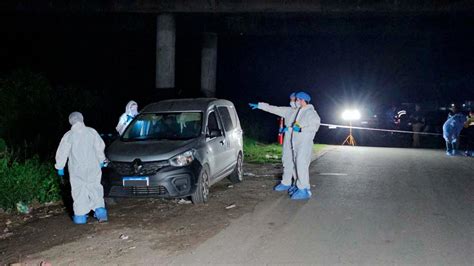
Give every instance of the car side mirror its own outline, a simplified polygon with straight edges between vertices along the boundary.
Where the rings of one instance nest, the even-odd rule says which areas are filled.
[[[216,137],[222,136],[222,134],[221,130],[215,129],[211,129],[207,136],[207,137],[211,138],[215,138]]]

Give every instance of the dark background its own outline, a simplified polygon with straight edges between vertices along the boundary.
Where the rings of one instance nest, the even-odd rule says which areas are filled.
[[[86,124],[102,132],[113,132],[115,125],[127,102],[132,99],[138,102],[140,108],[151,102],[170,97],[199,97],[201,43],[202,31],[218,32],[217,97],[231,100],[236,105],[247,132],[269,142],[276,138],[276,117],[257,111],[250,111],[246,103],[264,101],[278,105],[287,105],[289,93],[304,90],[312,95],[314,104],[324,123],[341,123],[339,116],[345,107],[355,106],[365,110],[364,115],[379,113],[393,105],[399,106],[403,103],[424,103],[428,106],[445,106],[453,102],[461,103],[474,98],[474,92],[472,88],[474,60],[473,17],[466,15],[425,15],[320,17],[308,14],[287,16],[245,15],[231,19],[222,16],[176,14],[176,90],[173,95],[155,89],[156,16],[149,14],[98,14],[94,15],[64,14],[35,15],[29,14],[2,14],[0,19],[0,71],[3,76],[17,69],[26,69],[45,76],[55,91],[72,86],[86,92],[92,92],[98,100],[94,107],[84,113]],[[342,142],[347,132],[339,130],[337,134],[325,132],[323,128],[316,140],[328,144]],[[370,144],[370,133],[357,133],[363,144]],[[59,128],[52,129],[61,133],[53,136],[59,138],[68,126],[64,120]],[[64,108],[65,115],[72,111]],[[52,115],[47,119],[60,119]],[[383,141],[371,144],[384,145]]]

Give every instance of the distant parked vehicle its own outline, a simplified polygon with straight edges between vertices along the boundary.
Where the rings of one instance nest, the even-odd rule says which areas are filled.
[[[227,177],[234,183],[242,181],[243,149],[242,131],[237,113],[232,102],[226,100],[209,98],[179,99],[162,101],[148,105],[141,112],[129,125],[122,136],[106,148],[106,155],[110,162],[104,176],[104,185],[106,193],[110,197],[158,197],[175,198],[190,197],[194,203],[202,203],[208,200],[210,186]]]

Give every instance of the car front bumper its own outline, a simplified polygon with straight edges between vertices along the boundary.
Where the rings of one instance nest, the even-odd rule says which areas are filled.
[[[121,175],[117,173],[113,167],[109,168],[104,171],[104,186],[105,194],[110,197],[151,197],[172,198],[190,196],[195,190],[198,176],[202,166],[196,159],[190,165],[181,167],[166,166],[151,175],[147,175],[148,179],[148,185],[124,186],[124,177],[128,177],[132,175]],[[138,175],[137,177],[147,177]]]

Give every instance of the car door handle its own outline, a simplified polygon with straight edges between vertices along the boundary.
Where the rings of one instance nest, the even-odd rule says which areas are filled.
[[[225,143],[225,140],[221,140],[219,143],[222,145],[226,144]]]

